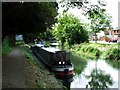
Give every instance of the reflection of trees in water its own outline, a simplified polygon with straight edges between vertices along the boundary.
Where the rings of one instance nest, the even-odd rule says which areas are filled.
[[[120,60],[106,60],[106,62],[114,68],[116,69],[120,69]]]
[[[70,86],[71,82],[64,80],[63,81],[63,85],[64,87],[65,85],[64,90],[70,90]]]
[[[81,74],[81,73],[85,68],[87,64],[87,60],[82,58],[79,56],[73,55],[75,54],[70,54],[70,59],[72,63],[74,66],[74,73],[77,74]],[[74,78],[72,77],[71,77],[71,78],[63,80],[62,81],[64,88],[64,90],[70,90],[70,88],[71,82],[69,80]]]
[[[74,68],[75,75],[76,74],[81,74],[81,73],[85,68],[87,64],[87,60],[79,56],[77,56],[73,54],[72,53],[70,57],[72,64],[73,62]]]
[[[108,86],[112,86],[113,85],[113,81],[110,75],[109,74],[105,74],[105,72],[101,70],[93,69],[90,75],[85,77],[88,79],[90,79],[90,80],[86,86],[86,88],[92,88],[92,90],[97,90],[101,88],[103,90],[107,90],[104,88],[108,88]]]

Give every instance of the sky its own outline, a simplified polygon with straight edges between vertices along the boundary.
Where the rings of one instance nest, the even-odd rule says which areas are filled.
[[[112,24],[114,28],[117,28],[118,26],[118,3],[120,0],[106,0],[107,4],[107,8],[106,8],[108,13],[112,16]]]
[[[113,28],[118,28],[118,3],[120,0],[105,0],[107,3],[106,9],[108,14],[113,17],[111,19],[112,23],[111,24]],[[81,17],[85,22],[89,22],[88,21],[85,17],[80,14],[80,9],[79,11],[76,7],[75,9],[71,9],[70,8],[69,13],[71,13],[78,17],[78,18]],[[91,0],[92,2],[93,3],[94,3],[98,0]],[[64,9],[60,8],[59,12],[60,12]]]

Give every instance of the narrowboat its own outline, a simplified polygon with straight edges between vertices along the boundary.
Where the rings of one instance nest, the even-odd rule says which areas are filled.
[[[70,52],[60,50],[60,49],[53,47],[45,47],[39,44],[34,44],[36,45],[31,46],[31,49],[34,54],[41,60],[45,63],[46,66],[47,64],[47,68],[48,67],[54,72],[57,77],[64,78],[68,78],[68,79],[73,77],[73,73],[74,73],[73,69],[73,65],[70,60]]]

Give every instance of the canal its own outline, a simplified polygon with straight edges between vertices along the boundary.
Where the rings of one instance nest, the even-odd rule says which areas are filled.
[[[71,55],[71,60],[74,66],[74,75],[73,80],[69,85],[68,87],[71,88],[118,88],[118,73],[120,70],[120,62],[112,60],[108,60],[94,59],[90,59],[74,55]]]

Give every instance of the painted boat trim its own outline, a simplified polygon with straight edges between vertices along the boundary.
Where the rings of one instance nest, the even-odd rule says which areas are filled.
[[[73,70],[73,67],[68,67],[70,68],[64,67],[66,68],[62,67],[61,68],[59,67],[53,67],[52,70],[55,71],[59,71],[64,72],[65,69],[69,69],[69,71]]]

